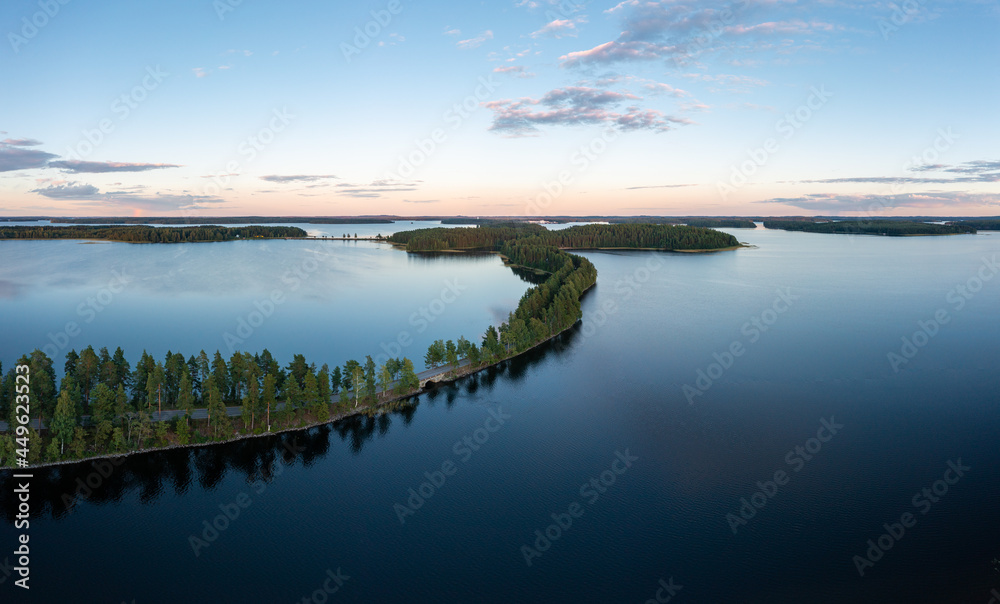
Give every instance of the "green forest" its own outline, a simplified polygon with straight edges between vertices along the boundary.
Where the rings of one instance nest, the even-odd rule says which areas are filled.
[[[765,220],[764,224],[765,228],[816,233],[862,234],[890,236],[927,235],[943,235],[976,233],[976,229],[968,225],[941,225],[910,221],[880,220],[871,221],[849,220],[834,222],[819,222],[780,220]]]
[[[86,239],[107,240],[136,243],[174,243],[228,241],[243,239],[267,238],[304,237],[308,234],[300,228],[283,226],[250,226],[232,227],[210,226],[184,227],[156,227],[132,225],[121,226],[68,226],[64,227],[42,226],[0,226],[0,239]]]
[[[364,361],[350,360],[341,368],[317,367],[298,354],[286,367],[281,367],[268,350],[256,355],[237,351],[227,361],[218,351],[211,357],[203,350],[195,357],[169,351],[161,361],[144,352],[133,368],[120,347],[112,354],[105,348],[88,347],[79,353],[72,349],[65,357],[62,378],[57,389],[53,361],[40,349],[21,357],[16,364],[29,366],[28,400],[32,421],[42,419],[44,436],[30,429],[28,459],[30,464],[137,451],[157,447],[227,440],[238,434],[259,434],[328,420],[335,413],[412,394],[420,387],[410,359],[391,359],[377,367],[369,355]],[[17,406],[18,382],[13,368],[0,381],[0,415],[11,426],[20,425]],[[11,466],[19,444],[13,432],[0,435],[0,466]],[[174,419],[154,422],[157,413],[177,410]],[[225,407],[240,407],[240,416],[228,417]]]
[[[964,220],[947,223],[947,224],[963,227],[969,227],[980,230],[1000,230],[1000,219],[962,219]]]
[[[389,237],[389,241],[406,247],[408,251],[478,250],[489,251],[501,251],[504,246],[515,240],[530,240],[531,245],[552,246],[567,249],[623,248],[671,250],[710,250],[737,247],[741,244],[731,235],[707,228],[661,224],[597,224],[576,226],[560,230],[550,230],[540,225],[521,222],[507,222],[472,228],[434,228],[400,232]]]

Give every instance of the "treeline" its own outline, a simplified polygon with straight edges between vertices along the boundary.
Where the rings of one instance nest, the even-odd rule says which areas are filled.
[[[95,239],[139,243],[170,243],[228,241],[240,239],[298,237],[304,237],[308,234],[298,227],[278,226],[249,226],[233,227],[209,226],[185,227],[129,226],[0,226],[0,239]]]
[[[532,245],[576,249],[619,248],[639,248],[669,250],[709,250],[740,246],[738,240],[731,235],[707,228],[658,224],[597,224],[576,226],[560,230],[549,230],[537,224],[510,222],[472,228],[434,228],[400,232],[388,237],[391,242],[403,245],[411,252],[453,250],[488,250],[497,251],[513,240],[530,239]]]
[[[765,228],[816,233],[857,234],[864,234],[888,236],[925,235],[942,235],[976,233],[976,228],[965,224],[959,225],[954,224],[942,225],[908,221],[882,220],[869,221],[859,220],[851,220],[824,222],[816,222],[785,220],[765,220],[764,224]]]
[[[744,228],[753,229],[757,227],[753,221],[746,219],[727,219],[705,218],[699,218],[697,219],[687,219],[683,221],[689,226],[695,227],[716,228]]]
[[[427,367],[435,367],[443,363],[456,367],[459,359],[464,358],[474,367],[493,363],[517,354],[547,339],[573,325],[581,318],[580,297],[596,282],[597,272],[593,264],[585,258],[565,252],[546,240],[552,232],[538,225],[526,223],[504,223],[472,229],[451,229],[437,228],[400,232],[390,237],[394,242],[407,245],[408,251],[447,250],[461,249],[499,251],[514,265],[538,270],[550,274],[545,281],[524,293],[517,307],[498,328],[490,326],[479,345],[462,338],[456,343],[438,341],[431,345],[425,358]]]
[[[29,463],[50,462],[174,445],[227,440],[235,434],[256,434],[328,420],[332,412],[409,395],[419,390],[419,380],[409,359],[390,359],[378,367],[369,355],[363,362],[351,359],[342,367],[316,367],[299,354],[284,368],[265,350],[259,354],[236,352],[227,361],[218,351],[211,357],[204,351],[186,358],[180,353],[168,352],[163,360],[156,360],[144,351],[133,368],[120,347],[112,354],[105,348],[88,347],[78,354],[74,349],[66,355],[62,380],[57,389],[53,361],[40,349],[21,357],[16,364],[29,366],[28,399],[32,422],[40,419],[41,433],[31,428],[27,437]],[[0,415],[12,426],[21,425],[15,397],[19,394],[16,369],[9,369],[0,382]],[[0,466],[12,466],[21,443],[12,430],[0,435]],[[171,421],[154,421],[160,412],[175,411]],[[240,407],[240,416],[230,418],[225,407]]]
[[[282,223],[333,224],[392,224],[394,220],[383,218],[351,217],[301,217],[297,216],[277,217],[262,217],[258,216],[236,217],[206,217],[190,216],[188,217],[102,217],[80,218],[53,218],[49,219],[51,223],[93,224],[110,225],[128,224],[132,225],[157,224],[173,225],[178,224],[198,225],[215,224],[278,224]],[[18,217],[10,220],[23,220]]]
[[[732,235],[708,228],[659,224],[593,224],[576,226],[560,230],[546,231],[541,237],[544,244],[573,249],[621,248],[638,248],[668,250],[708,250],[735,247],[740,245],[738,240]]]
[[[490,325],[479,344],[462,337],[457,342],[438,340],[430,345],[424,359],[427,368],[436,368],[447,364],[455,374],[464,359],[472,370],[492,364],[516,355],[550,338],[576,323],[582,316],[580,302],[581,295],[596,282],[597,269],[587,259],[567,253],[553,247],[534,246],[527,242],[515,241],[504,247],[503,253],[514,263],[551,272],[545,282],[528,290],[522,297],[517,307],[498,328]]]
[[[964,220],[947,223],[950,225],[969,227],[980,230],[1000,230],[1000,219],[962,219]]]
[[[499,222],[476,228],[446,228],[440,227],[397,232],[387,238],[390,242],[406,246],[408,252],[453,250],[483,250],[498,251],[506,241],[534,235],[542,235],[549,231],[540,225],[523,222]]]

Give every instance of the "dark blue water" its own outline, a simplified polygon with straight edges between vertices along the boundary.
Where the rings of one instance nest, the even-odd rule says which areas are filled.
[[[584,324],[527,356],[420,397],[416,407],[301,433],[197,450],[149,455],[126,461],[67,514],[62,500],[91,469],[73,465],[37,473],[32,502],[51,503],[32,520],[32,601],[124,602],[291,602],[321,596],[332,602],[646,602],[666,583],[681,587],[671,602],[988,602],[1000,579],[989,561],[1000,554],[1000,469],[998,387],[1000,282],[986,263],[1000,253],[997,235],[900,239],[731,230],[757,248],[717,254],[586,253],[599,270],[598,286],[584,297]],[[859,577],[856,559],[907,513],[916,521]],[[292,344],[276,332],[254,341],[275,351],[313,345],[312,358],[324,349],[301,335]],[[430,479],[440,484],[411,514],[398,511]],[[522,292],[528,285],[488,262],[480,270]],[[734,531],[727,514],[739,519],[742,498],[762,505]],[[207,538],[204,521],[226,527],[195,552],[189,537]],[[381,287],[356,293],[366,307],[377,304]],[[325,580],[338,572],[343,585],[331,595],[321,591]],[[163,321],[143,329],[154,341],[173,326]],[[556,521],[564,525],[546,545],[536,535]],[[435,262],[404,260],[413,272],[437,270]],[[366,326],[400,320],[372,309]],[[456,325],[441,322],[433,337],[457,337]],[[220,264],[211,275],[220,280],[243,266]],[[13,544],[14,528],[1,525],[0,542]],[[522,545],[545,550],[526,563]],[[927,344],[904,352],[902,337]],[[895,370],[888,354],[911,356]],[[349,304],[331,299],[333,317]],[[9,514],[11,486],[0,484]],[[7,578],[1,592],[19,601]],[[963,476],[946,472],[961,459]],[[376,257],[403,253],[373,248]],[[933,329],[934,314],[948,321]]]

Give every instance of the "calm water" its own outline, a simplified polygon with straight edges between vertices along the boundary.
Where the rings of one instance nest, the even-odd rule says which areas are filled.
[[[421,397],[415,409],[286,436],[198,450],[144,456],[123,463],[69,514],[61,498],[93,469],[76,465],[39,473],[32,486],[32,595],[35,602],[295,602],[322,589],[329,570],[348,577],[329,602],[646,602],[667,582],[682,587],[671,602],[988,602],[1000,582],[989,561],[1000,554],[1000,467],[998,389],[1000,278],[975,282],[984,261],[1000,253],[1000,235],[900,239],[732,230],[756,248],[721,254],[586,253],[599,269],[599,285],[584,297],[585,323],[527,357]],[[408,316],[440,295],[443,279],[458,277],[470,285],[411,346],[418,358],[429,340],[475,334],[512,308],[528,286],[491,256],[418,258],[372,244],[279,242],[151,246],[12,241],[2,245],[4,364],[76,314],[75,306],[126,266],[140,275],[73,341],[153,352],[222,348],[221,333],[272,288],[286,268],[322,254],[332,255],[246,342],[249,349],[269,348],[285,363],[294,350],[321,364],[371,352],[408,325]],[[854,560],[907,512],[917,521],[860,577]],[[948,319],[896,373],[887,358],[939,311]],[[521,549],[569,511],[581,512],[528,567]],[[427,472],[441,485],[401,524],[399,511]],[[740,514],[741,497],[764,505],[734,533],[726,514]],[[225,527],[196,557],[190,542],[213,520]],[[949,460],[970,468],[941,495]],[[843,425],[824,443],[814,439],[824,422]],[[11,485],[3,483],[0,492],[11,521]],[[11,544],[17,532],[4,522],[0,542]],[[940,489],[935,503],[918,495],[925,486]],[[235,505],[240,514],[228,523],[216,517]],[[764,486],[779,471],[785,471],[785,484]],[[959,309],[956,286],[971,287]],[[19,597],[6,581],[3,597]],[[631,466],[614,461],[627,450]]]

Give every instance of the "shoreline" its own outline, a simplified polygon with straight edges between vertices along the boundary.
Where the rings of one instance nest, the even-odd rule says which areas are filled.
[[[263,432],[259,434],[238,434],[231,438],[198,443],[174,444],[162,447],[153,447],[136,451],[98,455],[78,459],[47,462],[31,465],[20,470],[26,471],[37,468],[44,468],[90,462],[99,460],[127,458],[131,456],[182,449],[208,447],[254,438],[273,436],[295,431],[308,430],[324,425],[332,425],[340,421],[360,415],[368,415],[387,405],[415,398],[429,391],[432,384],[447,384],[483,371],[520,356],[552,340],[582,322],[582,317],[572,324],[527,348],[517,353],[478,367],[460,366],[454,370],[454,375],[450,375],[451,369],[428,377],[424,386],[415,391],[338,413],[323,421],[315,421],[298,426],[287,427],[279,430]],[[586,292],[596,286],[596,282],[580,293],[581,300]],[[18,468],[4,466],[0,470],[18,471]]]

